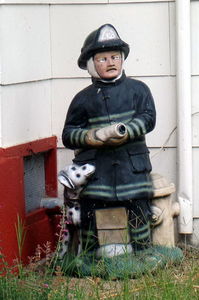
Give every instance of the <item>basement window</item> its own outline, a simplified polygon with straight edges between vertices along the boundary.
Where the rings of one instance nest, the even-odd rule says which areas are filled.
[[[28,213],[40,208],[40,204],[41,200],[45,195],[45,177],[44,158],[44,154],[46,153],[39,153],[33,155],[24,157],[24,185],[25,199],[25,203],[26,213]]]

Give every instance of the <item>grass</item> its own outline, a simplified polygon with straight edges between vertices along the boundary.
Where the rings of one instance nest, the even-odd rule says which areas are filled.
[[[65,276],[59,266],[52,270],[50,262],[48,258],[45,264],[40,265],[39,256],[35,256],[28,267],[20,267],[20,273],[17,274],[6,265],[4,256],[0,253],[0,263],[3,267],[1,272],[4,272],[4,276],[0,276],[0,300],[52,300],[82,300],[95,299],[99,300],[110,299],[118,299],[128,300],[137,299],[146,300],[155,299],[174,300],[199,299],[199,249],[187,246],[183,249],[184,255],[184,259],[177,265],[167,265],[155,272],[150,272],[135,279],[126,278],[122,280],[107,280],[97,277],[89,277],[81,278]],[[16,268],[18,263],[16,261]]]

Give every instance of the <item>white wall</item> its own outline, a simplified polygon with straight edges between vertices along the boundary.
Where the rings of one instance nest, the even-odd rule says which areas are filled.
[[[33,6],[25,5],[0,5],[0,48],[1,74],[0,78],[1,88],[1,147],[6,147],[45,137],[52,135],[51,89],[51,81],[45,79],[52,78],[51,69],[51,53],[50,34],[49,11],[49,6],[45,5],[42,6],[38,5]]]
[[[150,148],[153,167],[153,171],[163,174],[176,184],[176,98],[175,75],[175,0],[169,0],[86,0],[60,0],[54,1],[40,0],[6,0],[0,2],[0,147],[6,147],[57,134],[58,140],[58,170],[71,161],[73,155],[72,151],[64,149],[61,140],[61,134],[67,109],[73,96],[90,82],[87,72],[79,69],[77,65],[77,59],[86,36],[92,31],[104,23],[112,23],[117,29],[121,37],[130,44],[131,50],[126,63],[126,75],[142,80],[148,84],[154,96],[157,109],[157,122],[156,129],[146,137]],[[192,69],[192,101],[193,123],[193,159],[194,181],[194,216],[199,217],[198,185],[199,147],[199,103],[198,99],[199,87],[199,1],[191,1]]]

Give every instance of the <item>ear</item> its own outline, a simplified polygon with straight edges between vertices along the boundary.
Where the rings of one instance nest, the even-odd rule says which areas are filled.
[[[65,170],[64,172],[63,170],[59,172],[58,177],[59,182],[66,187],[68,187],[70,189],[75,189],[75,187],[73,183],[70,178],[69,178],[65,172]]]

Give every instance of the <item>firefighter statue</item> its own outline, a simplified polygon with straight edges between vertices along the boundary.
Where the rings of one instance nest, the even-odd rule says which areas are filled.
[[[151,236],[150,227],[151,213],[150,202],[153,196],[153,187],[150,173],[152,169],[148,150],[145,139],[145,135],[154,129],[156,121],[156,112],[153,97],[147,85],[141,81],[126,77],[123,65],[129,53],[129,45],[121,39],[115,28],[110,24],[104,24],[96,30],[90,33],[84,43],[78,61],[78,66],[82,69],[87,70],[91,77],[92,84],[80,91],[73,99],[68,110],[62,135],[63,144],[67,148],[75,150],[76,155],[73,162],[78,165],[91,164],[95,166],[95,172],[81,192],[80,197],[82,241],[82,250],[90,252],[96,251],[100,255],[116,252],[121,253],[121,246],[126,245],[125,252],[130,253],[140,253],[151,247]]]

